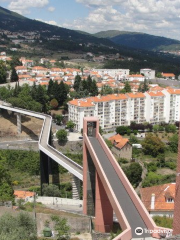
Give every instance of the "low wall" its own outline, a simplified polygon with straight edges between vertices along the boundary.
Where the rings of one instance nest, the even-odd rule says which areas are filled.
[[[82,207],[83,203],[83,200],[78,200],[65,198],[51,197],[43,197],[39,196],[36,198],[36,202],[41,202],[42,204],[49,205],[47,204],[52,205],[72,205],[77,206],[81,205]],[[32,202],[34,201],[34,200],[33,198],[28,201]]]

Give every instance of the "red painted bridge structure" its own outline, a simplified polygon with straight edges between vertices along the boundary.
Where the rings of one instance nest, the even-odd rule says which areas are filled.
[[[156,225],[152,219],[122,170],[101,136],[99,132],[99,122],[98,118],[92,117],[84,118],[83,137],[83,213],[95,217],[94,226],[95,224],[95,230],[99,232],[107,232],[111,231],[113,224],[113,211],[114,211],[121,227],[123,232],[114,239],[116,240],[120,239],[123,240],[128,240],[133,238],[146,239],[151,237],[158,238],[163,234],[163,231],[171,232],[171,230],[158,227]]]

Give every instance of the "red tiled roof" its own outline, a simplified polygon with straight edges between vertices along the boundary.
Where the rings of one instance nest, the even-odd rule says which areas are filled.
[[[137,93],[127,93],[127,95],[131,98],[145,98],[145,95],[143,93],[139,92]]]
[[[130,141],[126,138],[123,138],[120,134],[116,134],[118,135],[115,135],[109,138],[108,140],[110,140],[115,146],[116,147],[120,149],[121,149]]]
[[[159,91],[155,92],[154,91],[152,92],[148,92],[148,93],[151,97],[155,97],[164,96],[164,94],[163,93]]]
[[[170,198],[174,199],[175,195],[175,188],[176,184],[174,183],[170,183],[166,184],[155,186],[145,188],[141,188],[140,191],[140,193],[142,201],[147,209],[150,210],[151,210],[151,198],[152,194],[155,194],[155,204],[154,211],[163,210],[169,211],[174,209],[174,203],[172,202],[166,202],[166,198],[170,197]]]
[[[165,77],[174,77],[176,76],[172,73],[162,73],[162,76]]]
[[[168,89],[167,91],[171,94],[180,94],[180,89]]]
[[[32,197],[36,194],[34,192],[26,191],[14,190],[14,193],[15,197],[19,198],[24,199],[27,197]]]

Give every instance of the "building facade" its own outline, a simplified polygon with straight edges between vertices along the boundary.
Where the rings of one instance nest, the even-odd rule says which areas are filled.
[[[83,127],[83,117],[95,116],[99,118],[100,125],[105,131],[114,130],[118,126],[125,126],[129,125],[133,120],[137,123],[141,123],[148,122],[152,124],[158,124],[162,122],[171,123],[175,122],[180,120],[180,89],[173,89],[169,88],[161,91],[154,91],[142,93],[136,92],[138,93],[117,94],[113,94],[105,96],[101,96],[91,97],[83,99],[74,99],[68,103],[69,111],[69,120],[72,120],[75,124],[75,129],[80,132]]]

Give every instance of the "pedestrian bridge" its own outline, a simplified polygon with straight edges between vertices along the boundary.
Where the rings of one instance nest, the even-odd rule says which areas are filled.
[[[48,115],[22,109],[9,106],[9,104],[2,102],[0,102],[0,109],[4,109],[8,111],[14,112],[20,115],[26,115],[41,119],[43,120],[43,124],[40,135],[38,145],[39,143],[39,150],[45,154],[44,157],[45,159],[45,155],[50,156],[48,157],[52,159],[55,161],[70,172],[70,173],[78,179],[82,181],[83,179],[83,167],[73,161],[62,153],[58,151],[49,144],[50,135],[51,133],[52,117]],[[21,124],[21,120],[17,121],[17,124]]]
[[[48,163],[48,156],[66,169],[75,176],[74,184],[78,185],[76,179],[83,180],[83,213],[91,216],[95,216],[95,230],[102,232],[111,231],[113,223],[113,210],[123,231],[123,232],[114,239],[115,240],[146,239],[151,239],[151,237],[159,238],[160,237],[158,233],[151,234],[143,231],[144,228],[152,231],[163,230],[163,228],[157,227],[131,185],[99,133],[99,119],[91,117],[89,118],[84,118],[83,137],[83,168],[79,165],[58,151],[49,144],[52,120],[51,116],[9,106],[5,103],[0,103],[0,109],[15,112],[20,115],[22,114],[38,118],[43,120],[43,124],[39,140],[39,147],[41,155],[41,175],[47,175],[47,171],[48,165],[44,166],[44,162]],[[17,124],[21,124],[20,117],[19,116]],[[142,235],[139,231],[142,230]],[[167,231],[171,232],[168,228]]]

